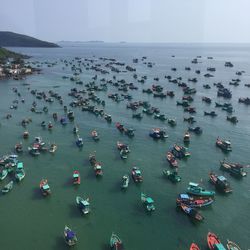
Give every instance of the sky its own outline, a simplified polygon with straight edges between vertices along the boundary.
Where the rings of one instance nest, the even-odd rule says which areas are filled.
[[[11,31],[28,35],[44,40],[53,42],[62,41],[88,41],[101,40],[107,42],[118,42],[122,41],[131,42],[201,43],[250,43],[250,0],[0,0],[0,31]]]

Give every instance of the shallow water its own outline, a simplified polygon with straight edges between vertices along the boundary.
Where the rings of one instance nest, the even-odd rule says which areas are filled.
[[[125,249],[138,250],[188,249],[192,241],[197,242],[202,249],[206,249],[206,236],[208,231],[216,232],[224,244],[229,239],[238,243],[242,249],[250,249],[250,216],[249,212],[250,198],[250,181],[248,176],[242,180],[238,180],[225,173],[233,189],[233,193],[226,196],[218,194],[212,206],[201,211],[205,218],[204,222],[195,224],[175,207],[175,200],[178,193],[185,191],[189,181],[202,182],[205,187],[214,189],[208,182],[208,173],[212,170],[224,174],[219,169],[219,161],[226,157],[230,160],[245,164],[249,164],[250,120],[250,108],[238,102],[238,97],[250,97],[250,89],[243,85],[250,82],[250,47],[231,46],[214,46],[106,44],[87,44],[81,47],[68,47],[57,49],[16,48],[15,50],[32,56],[32,61],[58,61],[57,65],[50,68],[43,64],[41,75],[33,75],[22,81],[5,80],[0,82],[0,112],[1,116],[0,139],[0,155],[11,152],[18,141],[23,141],[25,151],[19,158],[24,162],[26,176],[22,183],[16,184],[10,193],[0,197],[0,222],[1,248],[6,250],[27,249],[68,249],[62,237],[64,225],[68,225],[77,232],[79,243],[74,249],[86,249],[90,250],[109,249],[109,239],[113,230],[123,239]],[[113,75],[128,82],[134,82],[139,87],[138,91],[130,89],[134,101],[147,100],[170,118],[176,118],[178,124],[174,128],[165,123],[146,116],[140,121],[131,118],[133,111],[126,109],[127,100],[116,104],[106,96],[117,91],[114,87],[108,86],[108,92],[97,92],[98,96],[106,102],[105,111],[112,115],[113,123],[109,124],[101,118],[75,108],[76,123],[84,140],[84,146],[80,151],[75,145],[75,137],[72,132],[73,122],[62,128],[59,122],[54,123],[53,131],[43,130],[40,125],[42,120],[53,121],[52,112],[58,112],[61,117],[64,113],[63,108],[56,100],[52,105],[36,99],[29,93],[28,87],[44,91],[53,90],[63,95],[66,105],[74,100],[66,94],[74,87],[82,90],[83,86],[62,79],[63,75],[72,75],[69,68],[63,69],[59,59],[72,59],[76,56],[86,58],[93,57],[97,58],[102,57],[115,58],[120,61],[133,66],[132,58],[146,56],[148,60],[156,64],[150,69],[140,62],[136,67],[138,76],[148,75],[146,84],[136,83],[133,77],[133,73],[112,73],[108,75],[98,75],[97,83],[103,77],[111,80]],[[188,124],[183,122],[183,117],[187,115],[180,106],[176,106],[176,101],[181,99],[183,92],[178,86],[165,80],[163,75],[181,76],[185,83],[188,78],[197,77],[198,83],[189,83],[197,89],[192,106],[197,107],[196,121],[195,126],[200,125],[203,129],[203,135],[197,136],[192,134],[189,150],[192,154],[189,159],[180,161],[179,173],[182,177],[182,182],[175,185],[162,177],[162,169],[169,168],[165,158],[165,152],[176,142],[182,144],[183,136]],[[214,102],[228,102],[221,98],[217,98],[216,89],[212,83],[221,82],[232,90],[234,96],[230,101],[239,120],[238,124],[234,125],[226,121],[226,113],[214,107]],[[36,158],[29,155],[27,149],[35,136],[41,136],[45,142],[56,142],[58,149],[54,156],[45,152]],[[136,185],[131,181],[126,193],[120,190],[121,178],[125,173],[130,173],[131,168],[136,165],[143,171],[144,181],[141,185]],[[159,99],[147,94],[142,94],[142,88],[150,87],[153,83],[161,84],[165,90],[174,90],[177,95],[173,98]],[[88,161],[88,154],[96,151],[97,159],[103,163],[104,176],[101,180],[96,179]],[[92,210],[88,216],[82,216],[74,203],[77,195],[90,198]],[[151,216],[146,213],[140,201],[140,191],[145,192],[155,200],[156,210]],[[148,136],[149,130],[154,127],[166,128],[169,138],[164,141],[154,141]],[[228,139],[232,142],[233,151],[226,155],[214,145],[218,136]],[[130,139],[119,132],[113,124],[118,121],[136,129],[134,138]],[[127,160],[121,161],[116,145],[117,140],[129,143],[131,152]],[[51,197],[43,198],[40,193],[39,183],[42,178],[48,178],[52,191]],[[17,110],[10,110],[9,106],[17,96],[11,89],[15,86],[25,99],[25,104],[20,103]],[[26,141],[21,138],[24,128],[20,125],[21,119],[31,117],[33,122],[27,127],[31,137]],[[29,111],[31,104],[35,99],[40,107],[49,106],[48,114],[35,114]],[[77,189],[71,185],[71,178],[75,168],[81,172],[82,183]],[[84,71],[79,77],[87,84],[97,72]],[[208,79],[204,77],[207,67],[216,67],[215,77]],[[97,129],[101,138],[99,142],[94,142],[90,135],[92,129]],[[214,119],[203,115],[204,110],[214,110],[219,114]],[[242,80],[239,87],[228,86],[228,82],[233,78],[238,78]],[[213,98],[213,104],[208,105],[200,100],[203,95]],[[201,64],[190,64],[191,60],[198,55],[202,55]],[[232,61],[234,68],[224,68],[224,61]],[[203,89],[202,85],[208,83],[213,87],[209,90]],[[241,76],[234,75],[237,70],[247,71]],[[9,120],[3,118],[8,111],[12,116]],[[9,181],[7,179],[0,183],[1,188]],[[191,66],[191,71],[184,71],[185,66]],[[193,73],[197,69],[201,70],[200,76]],[[171,67],[177,67],[177,72],[171,71]],[[207,56],[214,56],[213,60],[206,59]],[[152,79],[159,76],[159,83]],[[30,83],[24,87],[23,83]]]

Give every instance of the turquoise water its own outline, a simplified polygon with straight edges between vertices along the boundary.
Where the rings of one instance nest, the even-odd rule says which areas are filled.
[[[10,193],[0,197],[0,231],[2,248],[7,250],[24,249],[68,249],[62,237],[64,225],[68,225],[77,232],[79,241],[75,249],[86,249],[90,250],[109,249],[109,239],[112,231],[116,232],[124,242],[125,249],[138,250],[188,249],[192,241],[197,242],[202,249],[206,249],[206,236],[208,231],[216,232],[224,244],[229,239],[238,243],[242,249],[250,249],[250,216],[249,212],[250,198],[250,186],[249,176],[240,181],[225,173],[233,189],[233,193],[227,196],[217,194],[216,199],[212,206],[201,211],[205,218],[204,222],[195,224],[175,207],[175,200],[178,193],[185,191],[189,181],[200,182],[209,189],[214,189],[208,182],[208,173],[212,170],[222,174],[219,168],[219,161],[226,157],[231,161],[249,164],[250,118],[250,108],[238,102],[238,97],[250,97],[250,89],[243,85],[250,82],[250,47],[236,46],[227,47],[215,46],[101,44],[87,44],[81,47],[68,47],[57,49],[20,49],[15,50],[34,56],[30,60],[44,62],[58,62],[53,68],[42,65],[42,75],[33,75],[22,81],[5,80],[0,82],[0,103],[1,121],[0,134],[1,142],[0,151],[1,155],[11,152],[18,141],[23,141],[25,151],[19,158],[24,162],[26,176],[22,183],[16,184]],[[178,126],[174,127],[146,115],[141,121],[132,119],[132,111],[126,108],[127,101],[116,103],[106,96],[119,91],[109,84],[107,92],[97,92],[98,97],[106,101],[105,112],[112,115],[113,123],[109,124],[102,118],[75,108],[76,123],[84,140],[84,147],[79,150],[75,145],[75,137],[72,132],[73,122],[64,127],[58,122],[53,121],[52,113],[57,111],[60,117],[64,114],[63,107],[56,101],[50,104],[31,95],[28,88],[43,91],[53,90],[63,96],[64,102],[68,105],[73,99],[67,95],[70,89],[74,87],[82,90],[83,86],[61,79],[63,75],[72,75],[69,67],[64,69],[60,59],[70,60],[77,56],[83,58],[92,58],[97,60],[101,57],[114,58],[129,65],[136,66],[138,76],[147,75],[148,79],[145,84],[137,83],[133,78],[133,72],[115,73],[101,75],[93,71],[84,70],[80,77],[84,84],[89,82],[94,75],[98,75],[97,84],[101,78],[112,79],[114,74],[118,80],[124,79],[128,82],[134,82],[139,89],[127,92],[133,96],[133,101],[146,100],[159,109],[170,118],[176,118]],[[183,117],[187,115],[180,106],[176,106],[176,101],[181,99],[183,92],[178,86],[164,79],[165,74],[174,77],[181,76],[184,83],[189,78],[197,77],[198,83],[187,83],[197,89],[192,106],[197,107],[196,124],[203,128],[203,134],[199,136],[192,135],[189,147],[191,158],[180,161],[179,173],[182,177],[182,182],[175,185],[162,177],[162,169],[169,168],[165,158],[165,152],[176,142],[182,144],[183,136],[188,124],[183,122]],[[214,82],[221,82],[232,90],[234,96],[230,101],[239,120],[238,124],[234,125],[226,121],[226,113],[214,107],[214,102],[227,102],[221,98],[217,98]],[[54,156],[45,152],[36,158],[29,155],[27,149],[35,136],[41,136],[45,142],[56,142],[58,149]],[[127,191],[123,193],[120,188],[121,178],[125,173],[130,173],[133,166],[137,166],[142,170],[144,181],[141,185],[136,185],[131,181]],[[162,85],[165,90],[174,90],[176,95],[174,98],[159,99],[147,94],[142,94],[142,89],[149,87],[154,83]],[[88,154],[96,151],[97,159],[102,162],[104,174],[103,179],[97,180],[88,161]],[[92,210],[88,216],[82,216],[75,203],[75,198],[78,195],[90,198]],[[156,210],[151,216],[146,213],[140,201],[141,190],[145,192],[155,200]],[[166,128],[169,137],[164,141],[153,141],[148,135],[150,129],[156,127]],[[233,151],[226,155],[214,145],[218,136],[228,139],[232,142]],[[119,133],[114,124],[118,121],[136,129],[135,137],[131,139]],[[116,145],[117,140],[129,143],[131,152],[127,160],[121,160]],[[47,178],[51,187],[52,195],[46,198],[42,197],[39,188],[39,183],[42,178]],[[32,118],[32,123],[27,126],[31,138],[24,142],[22,138],[23,128],[20,124],[21,120],[28,117]],[[12,90],[13,86],[17,88],[25,100],[25,104],[19,103],[17,111],[8,108],[17,97]],[[49,106],[49,113],[40,115],[29,112],[31,104],[35,99],[39,107]],[[80,170],[82,181],[77,189],[70,183],[74,169]],[[132,58],[146,56],[147,60],[156,64],[150,69],[140,62],[136,65],[132,63]],[[42,120],[54,122],[53,131],[43,130],[40,125]],[[216,67],[213,78],[208,79],[204,77],[207,67]],[[94,142],[90,135],[92,129],[97,129],[101,138],[99,142]],[[242,80],[239,87],[228,86],[229,81],[233,78],[238,78]],[[218,114],[216,118],[204,117],[203,111],[215,110]],[[208,105],[200,100],[203,95],[211,97],[213,104]],[[190,61],[198,55],[202,55],[201,63],[194,65]],[[224,61],[232,61],[234,68],[224,68]],[[234,74],[239,70],[247,71],[241,77]],[[208,83],[213,87],[207,91],[201,86]],[[7,113],[11,113],[13,117],[7,121],[4,117]],[[0,183],[1,188],[7,183],[9,178]],[[193,72],[198,69],[202,70],[199,76]],[[191,71],[184,71],[186,66],[191,66]],[[171,71],[171,67],[177,67],[177,72]],[[213,60],[206,59],[207,56],[214,56]],[[160,78],[159,82],[154,81],[155,76]],[[25,87],[24,83],[31,84]]]

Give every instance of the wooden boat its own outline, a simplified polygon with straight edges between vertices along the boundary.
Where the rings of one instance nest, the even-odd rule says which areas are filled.
[[[204,111],[204,116],[208,116],[215,117],[218,115],[215,113],[215,111],[208,112]]]
[[[18,162],[16,169],[15,177],[18,182],[20,182],[25,176],[25,172],[23,167],[23,163],[22,162]]]
[[[192,195],[204,197],[210,197],[215,195],[215,192],[213,191],[206,190],[200,186],[196,183],[191,182],[190,181],[189,186],[187,189],[187,193],[191,194]]]
[[[177,160],[176,160],[174,155],[170,152],[167,152],[166,156],[168,163],[169,161],[170,166],[174,168],[178,168],[178,164]]]
[[[208,248],[211,250],[226,250],[224,246],[222,244],[217,236],[213,233],[209,232],[207,235],[207,240]]]
[[[8,173],[8,170],[4,169],[2,169],[0,176],[0,180],[2,181],[3,180],[7,177]]]
[[[190,127],[189,126],[188,131],[193,132],[198,135],[199,135],[203,132],[202,131],[201,127],[197,126],[198,127]]]
[[[98,178],[98,176],[102,176],[103,174],[101,163],[97,162],[94,164],[94,168],[95,174]]]
[[[29,136],[29,132],[28,131],[24,131],[23,136],[24,139],[27,139]]]
[[[45,196],[50,195],[51,193],[50,187],[49,187],[47,179],[42,179],[40,182],[40,189],[44,197]]]
[[[129,184],[130,178],[129,179],[129,175],[126,174],[126,176],[125,174],[122,178],[122,182],[121,187],[123,189],[127,189]]]
[[[94,141],[98,141],[100,139],[97,131],[95,130],[94,129],[91,133],[91,135]]]
[[[223,150],[228,152],[231,151],[232,151],[231,142],[228,140],[223,140],[218,137],[216,141],[216,146],[217,146]]]
[[[170,124],[172,126],[176,126],[177,124],[176,120],[171,118],[168,119],[168,124]]]
[[[78,170],[75,170],[73,173],[73,184],[76,185],[80,185],[81,181],[80,174]]]
[[[153,138],[154,139],[163,139],[168,138],[168,135],[165,133],[167,132],[159,128],[155,128],[150,131],[149,136]]]
[[[124,132],[124,125],[118,122],[115,124],[115,125],[117,129],[121,132]]]
[[[72,246],[76,244],[77,242],[77,240],[76,233],[71,230],[68,226],[65,226],[64,231],[64,238],[65,240],[67,245]]]
[[[12,190],[14,182],[12,181],[10,181],[7,185],[6,184],[2,190],[1,190],[3,194],[7,193]]]
[[[189,143],[190,141],[190,133],[187,131],[186,131],[183,138],[184,143]]]
[[[223,176],[219,176],[211,172],[209,175],[210,181],[218,190],[224,192],[224,193],[228,193],[232,192],[232,188],[231,190],[230,185],[226,178]]]
[[[53,126],[52,122],[49,122],[48,125],[48,129],[51,130],[52,130]]]
[[[90,211],[90,207],[89,198],[85,199],[84,199],[79,196],[76,197],[76,202],[79,208],[82,212],[84,214],[88,214]]]
[[[28,147],[28,150],[31,155],[36,156],[40,155],[39,146],[40,145],[35,144],[31,147]]]
[[[140,172],[139,168],[135,167],[133,167],[131,172],[133,180],[134,180],[134,182],[138,183],[143,181],[143,179],[141,171]]]
[[[74,134],[77,134],[79,131],[78,127],[76,126],[74,126],[73,131]]]
[[[235,124],[239,121],[238,120],[236,116],[227,116],[227,118],[226,119],[232,123]]]
[[[232,175],[238,177],[245,177],[247,174],[248,173],[244,171],[244,166],[238,163],[231,163],[227,162],[224,160],[222,161],[220,161],[221,167],[221,169],[226,171],[230,173]]]
[[[123,244],[122,241],[116,234],[112,233],[110,240],[110,248],[114,250],[118,250],[121,249]]]
[[[55,153],[55,152],[57,149],[57,145],[54,143],[53,142],[50,146],[49,151],[51,153]]]
[[[192,243],[190,247],[190,250],[200,250],[200,249],[197,244],[193,243]]]
[[[18,153],[22,153],[23,151],[23,147],[21,141],[19,144],[18,142],[15,146],[15,151]]]
[[[78,136],[77,141],[76,139],[76,144],[79,148],[83,147],[83,139],[82,138]]]
[[[208,197],[207,198],[201,197],[193,197],[187,194],[183,193],[181,194],[179,194],[176,200],[176,203],[178,207],[180,204],[184,204],[189,206],[190,207],[199,208],[207,206],[212,204],[214,200],[212,198]]]
[[[198,211],[193,208],[188,206],[184,204],[180,204],[180,206],[183,212],[184,212],[189,216],[194,219],[200,221],[202,221],[204,218]]]
[[[90,154],[89,157],[89,161],[92,166],[94,166],[97,161],[96,162],[96,158],[95,154]]]
[[[147,210],[148,211],[150,212],[155,210],[154,200],[150,197],[143,193],[141,193],[141,200],[142,202],[145,206]]]
[[[172,172],[168,170],[163,170],[163,174],[171,181],[174,183],[180,182],[181,181],[181,177],[178,175],[177,171],[172,171]]]
[[[172,149],[172,152],[174,156],[180,159],[183,159],[181,158],[187,157],[191,155],[188,151],[187,153],[187,149],[185,147],[175,144],[174,145]]]
[[[227,249],[230,250],[241,250],[241,248],[235,243],[229,240],[227,240]]]

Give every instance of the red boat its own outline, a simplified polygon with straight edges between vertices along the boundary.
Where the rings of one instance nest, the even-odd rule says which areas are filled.
[[[80,176],[80,175],[79,171],[75,170],[73,173],[73,183],[74,185],[78,184],[79,185],[81,181]]]
[[[98,176],[102,176],[103,174],[102,167],[100,163],[98,162],[97,161],[94,165],[94,168],[95,174],[98,178]]]
[[[194,243],[192,243],[190,247],[190,250],[200,250],[200,248]]]
[[[219,239],[214,233],[208,232],[207,237],[207,243],[210,250],[214,250],[219,249],[221,248],[216,247],[222,245]]]
[[[47,179],[42,179],[40,183],[40,189],[43,195],[46,196],[52,193],[51,192],[49,185],[48,184],[48,183]]]
[[[170,166],[174,168],[178,168],[178,163],[174,156],[171,152],[167,152],[166,156],[168,163],[169,161]]]
[[[140,170],[138,169],[140,168],[134,167],[133,168],[131,173],[132,175],[132,177],[135,183],[136,182],[137,183],[138,182],[142,182],[143,180],[142,174]]]
[[[124,132],[124,127],[121,123],[117,122],[116,124],[116,128],[121,132]]]

